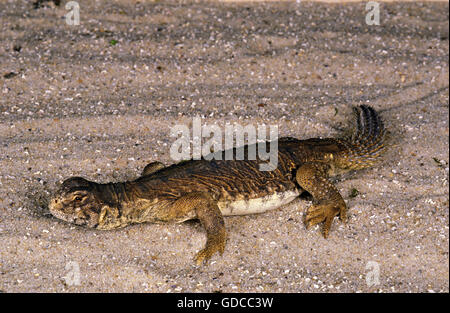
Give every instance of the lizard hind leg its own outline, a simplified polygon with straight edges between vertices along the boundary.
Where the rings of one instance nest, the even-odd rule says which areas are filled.
[[[296,173],[296,179],[299,185],[313,196],[313,205],[307,210],[305,218],[305,224],[307,228],[323,222],[323,228],[322,232],[324,237],[327,238],[333,221],[335,216],[339,215],[340,218],[344,223],[347,219],[347,207],[345,202],[335,186],[329,181],[327,173],[329,168],[328,164],[317,162],[308,162],[299,167]]]

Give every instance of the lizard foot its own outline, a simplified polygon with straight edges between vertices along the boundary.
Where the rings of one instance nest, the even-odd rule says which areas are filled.
[[[346,223],[347,217],[347,207],[344,201],[338,203],[332,202],[319,203],[319,204],[311,206],[307,211],[305,217],[305,224],[307,229],[317,224],[324,222],[322,233],[325,238],[327,238],[329,233],[330,228],[335,216],[339,215],[341,220]]]
[[[219,252],[222,256],[225,249],[226,239],[226,235],[222,236],[221,236],[216,240],[207,241],[207,243],[204,249],[200,250],[196,255],[194,259],[194,263],[195,262],[197,266],[199,266],[203,264],[206,264],[211,257],[217,252]]]

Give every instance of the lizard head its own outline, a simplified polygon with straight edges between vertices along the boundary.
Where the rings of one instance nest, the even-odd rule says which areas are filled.
[[[49,209],[52,215],[58,218],[71,223],[92,228],[97,227],[102,203],[97,195],[95,185],[97,184],[80,177],[71,177],[63,182],[60,188],[52,199],[49,204]]]

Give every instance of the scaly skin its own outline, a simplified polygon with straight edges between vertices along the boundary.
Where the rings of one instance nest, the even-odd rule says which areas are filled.
[[[191,219],[198,219],[206,230],[207,238],[206,246],[195,256],[195,263],[201,264],[209,260],[215,252],[223,253],[227,237],[223,215],[248,214],[276,208],[291,201],[304,190],[313,196],[313,204],[305,213],[305,223],[308,228],[323,221],[323,235],[327,237],[335,216],[339,215],[342,221],[346,221],[347,209],[346,203],[335,186],[330,182],[329,177],[351,170],[369,167],[375,164],[384,148],[385,133],[382,121],[374,110],[366,105],[354,108],[357,118],[357,128],[352,138],[342,139],[316,139],[300,140],[292,138],[281,138],[278,142],[278,167],[272,171],[259,171],[260,160],[196,160],[184,161],[165,168],[161,162],[153,162],[146,166],[141,177],[133,181],[118,183],[98,184],[79,177],[73,177],[64,181],[60,189],[50,203],[49,208],[53,215],[65,221],[93,228],[105,230],[123,227],[133,223],[151,222],[155,223],[168,222],[181,222]],[[244,146],[245,152],[247,157],[248,146]]]

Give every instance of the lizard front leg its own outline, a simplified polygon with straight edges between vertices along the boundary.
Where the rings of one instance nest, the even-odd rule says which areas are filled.
[[[224,220],[216,201],[211,198],[207,193],[190,193],[176,200],[171,209],[171,211],[182,212],[187,212],[194,209],[196,216],[206,230],[207,238],[206,244],[204,248],[198,252],[194,259],[195,263],[199,265],[206,263],[217,251],[222,255],[224,251],[227,237]]]
[[[299,167],[296,173],[296,179],[301,188],[302,188],[311,194],[313,198],[313,205],[306,211],[305,224],[307,228],[308,228],[324,221],[324,223],[322,232],[324,237],[327,238],[332,223],[335,216],[339,215],[341,220],[345,222],[347,218],[347,205],[335,186],[329,181],[328,176],[329,165],[318,162],[308,162]]]

